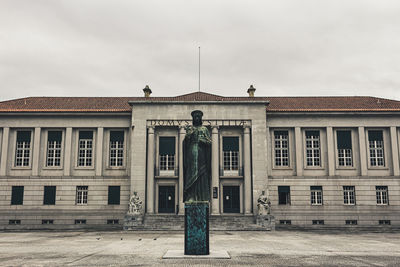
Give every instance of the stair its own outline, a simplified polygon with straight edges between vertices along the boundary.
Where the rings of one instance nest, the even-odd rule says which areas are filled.
[[[265,228],[256,224],[256,220],[254,216],[236,215],[220,215],[216,216],[209,216],[209,226],[211,231],[265,231]],[[146,214],[143,219],[143,223],[132,227],[124,228],[127,230],[142,230],[165,231],[184,231],[184,215],[152,215]]]

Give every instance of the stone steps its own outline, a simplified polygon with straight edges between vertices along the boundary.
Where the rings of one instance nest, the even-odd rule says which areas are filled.
[[[254,216],[234,215],[219,215],[217,216],[209,216],[209,222],[210,230],[215,231],[224,231],[228,230],[233,231],[263,231],[267,230],[266,228],[256,224],[256,219]],[[138,223],[134,225],[130,224],[125,219],[125,230],[152,230],[156,231],[169,230],[184,231],[184,215],[150,215],[146,214],[143,218],[143,223]]]

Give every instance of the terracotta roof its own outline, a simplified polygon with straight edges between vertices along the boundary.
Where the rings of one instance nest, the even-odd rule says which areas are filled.
[[[352,112],[363,111],[361,112],[370,111],[400,111],[400,101],[392,100],[381,98],[366,96],[332,96],[324,97],[268,97],[270,103],[267,107],[267,112],[315,112],[319,111],[326,112]]]
[[[337,97],[225,97],[203,92],[192,93],[173,97],[152,97],[148,98],[142,97],[30,97],[0,102],[0,112],[130,112],[131,108],[128,102],[141,103],[168,102],[246,102],[250,103],[259,102],[263,103],[270,102],[267,106],[267,112],[287,112],[340,111],[400,111],[400,101],[386,99],[373,97],[357,96],[351,97],[347,96]]]

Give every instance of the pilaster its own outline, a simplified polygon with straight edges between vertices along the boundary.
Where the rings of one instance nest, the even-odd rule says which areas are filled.
[[[367,160],[366,143],[365,128],[361,126],[362,127],[358,127],[359,144],[360,156],[360,162],[361,176],[366,176],[367,174]]]
[[[334,176],[335,174],[335,153],[334,140],[333,131],[332,127],[328,127],[326,128],[327,136],[327,145],[328,163],[328,172],[329,176]]]
[[[95,155],[96,159],[96,163],[95,170],[96,176],[100,176],[102,175],[102,171],[103,165],[102,167],[103,159],[103,142],[104,128],[102,127],[98,127],[97,130],[96,151],[95,149],[96,154]]]
[[[148,137],[148,147],[147,156],[148,154],[147,163],[147,213],[152,214],[154,213],[154,155],[155,151],[154,150],[155,146],[154,131],[154,127],[148,127],[147,131]]]
[[[184,182],[184,178],[183,159],[183,143],[185,136],[186,133],[184,127],[180,127],[179,130],[179,139],[178,150],[179,160],[178,164],[179,168],[179,176],[178,187],[179,193],[178,198],[179,204],[179,214],[184,214],[185,210],[183,200]]]
[[[398,176],[400,175],[399,164],[399,156],[397,132],[397,128],[395,126],[391,126],[390,129],[391,146],[392,154],[393,170],[393,174],[394,176]]]
[[[71,151],[72,141],[72,130],[71,126],[66,128],[65,141],[64,162],[64,176],[70,176],[71,174],[71,161],[72,155]]]
[[[0,170],[0,176],[4,176],[8,173],[6,173],[7,165],[8,153],[9,135],[9,127],[5,127],[3,128],[2,141],[1,151]]]
[[[250,140],[250,127],[244,127],[244,186],[245,210],[245,214],[251,214],[252,210],[252,198],[251,193],[252,189],[251,178],[251,152],[250,145],[251,147]]]
[[[212,207],[211,214],[214,215],[219,215],[220,213],[220,206],[219,199],[221,199],[220,193],[219,190],[219,133],[218,126],[214,126],[213,128],[212,126],[212,146],[211,167],[212,172],[211,195],[211,200],[212,198],[211,205],[212,203],[211,209]],[[213,195],[213,189],[217,187],[218,197],[219,198],[214,198]]]
[[[39,174],[39,164],[40,146],[41,127],[36,127],[34,131],[34,140],[32,158],[32,176],[38,176]]]
[[[296,157],[296,175],[299,176],[303,176],[303,158],[304,152],[303,154],[302,137],[301,128],[299,127],[295,127],[295,141],[296,153],[295,151]]]

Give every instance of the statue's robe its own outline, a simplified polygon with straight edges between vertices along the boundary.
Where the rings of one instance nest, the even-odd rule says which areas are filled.
[[[209,130],[204,126],[191,126],[187,131],[183,144],[184,172],[184,196],[183,198],[184,202],[189,201],[209,201],[210,199],[211,162],[211,140]]]

